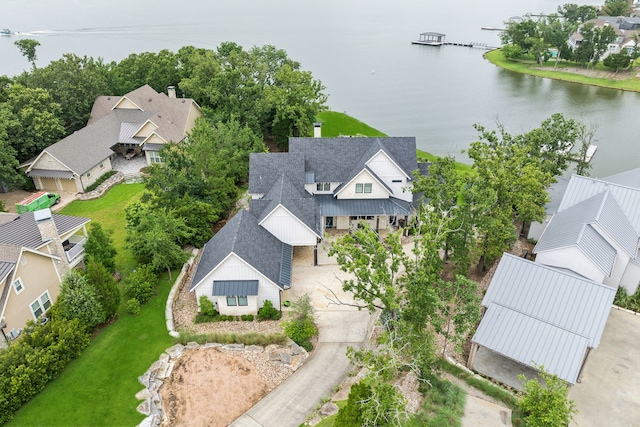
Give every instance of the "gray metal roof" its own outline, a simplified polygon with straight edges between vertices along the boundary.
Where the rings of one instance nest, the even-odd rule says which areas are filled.
[[[139,145],[143,142],[142,138],[133,136],[140,128],[144,123],[132,123],[124,122],[120,124],[120,130],[117,142],[122,143]]]
[[[560,205],[565,192],[567,188],[569,183],[569,179],[564,178],[559,176],[560,177],[556,177],[557,181],[550,186],[547,191],[549,198],[549,202],[545,206],[545,210],[547,214],[552,214],[558,211]]]
[[[239,296],[258,295],[258,288],[259,284],[258,280],[229,280],[217,281],[213,281],[213,287],[212,296]]]
[[[552,366],[563,366],[561,361],[582,358],[585,353],[575,354],[575,343],[569,346],[556,345],[559,337],[565,336],[560,330],[588,339],[588,347],[596,348],[599,344],[609,313],[616,292],[615,288],[604,285],[505,253],[499,264],[483,299],[482,305],[488,308],[487,315],[497,305],[519,314],[518,320],[522,326],[518,333],[523,337],[517,340],[507,341],[499,345],[502,334],[510,334],[509,325],[498,319],[496,314],[484,318],[472,341],[493,350],[489,345],[497,345],[501,354],[529,365],[532,361],[523,361],[524,355],[536,354],[537,348],[541,346],[549,353],[532,362],[543,363],[543,359],[557,362],[545,363],[545,367],[570,382],[575,379],[569,374],[570,370],[552,371]]]
[[[409,203],[395,198],[381,199],[338,199],[330,195],[316,195],[316,199],[320,207],[320,214],[322,217],[335,216],[350,216],[363,215],[367,216],[392,215],[403,216],[411,214],[411,209]]]
[[[0,225],[0,244],[20,246],[35,249],[41,247],[44,243],[38,227],[35,221],[33,212],[28,212],[21,215],[14,220]],[[88,218],[53,214],[52,217],[59,235],[78,229],[91,220]]]
[[[288,284],[280,283],[281,273],[282,251],[283,243],[265,229],[259,225],[256,217],[246,210],[240,210],[224,227],[209,240],[204,247],[191,284],[189,289],[193,290],[201,281],[229,255],[233,253],[245,261],[280,287],[283,288]]]
[[[160,151],[164,144],[158,143],[145,143],[144,146],[144,150],[147,151]]]
[[[73,171],[63,170],[58,170],[36,169],[32,169],[28,172],[28,176],[32,177],[53,178],[72,179],[74,175]]]
[[[292,283],[292,275],[293,253],[293,247],[287,244],[283,244],[282,248],[281,257],[281,263],[280,278],[279,282],[285,289],[290,287]]]
[[[602,178],[600,179],[603,181],[633,188],[640,189],[640,168],[636,168],[628,171],[623,172],[613,175]]]
[[[1,261],[0,262],[0,282],[1,282],[12,272],[15,267],[16,263],[15,262]]]
[[[582,357],[585,353],[589,342],[588,338],[519,312],[510,309],[498,304],[492,304],[486,312],[472,341],[508,358],[531,367],[544,366],[547,371],[555,374],[562,379],[575,385],[582,362]]]
[[[616,253],[616,249],[607,239],[612,241],[632,258],[636,257],[638,242],[638,235],[610,192],[607,190],[555,214],[534,249],[535,253],[571,246],[575,246],[582,250],[605,274],[610,275]]]
[[[640,234],[640,189],[608,182],[593,178],[573,175],[570,181],[558,211],[566,209],[607,190],[610,192],[632,225],[635,231]]]

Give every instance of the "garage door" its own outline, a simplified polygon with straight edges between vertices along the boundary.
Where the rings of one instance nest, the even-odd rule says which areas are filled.
[[[59,179],[60,184],[63,192],[69,192],[76,193],[78,192],[75,180],[71,179]]]
[[[59,191],[56,185],[55,179],[53,178],[40,178],[40,180],[42,187],[41,189],[43,190],[55,192]]]

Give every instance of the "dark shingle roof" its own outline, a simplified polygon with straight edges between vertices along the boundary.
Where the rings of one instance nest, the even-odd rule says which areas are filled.
[[[305,160],[305,171],[311,171],[315,173],[316,182],[344,182],[349,180],[355,171],[362,170],[365,162],[381,149],[410,176],[412,171],[418,168],[417,159],[415,137],[361,138],[289,138],[289,153],[303,156]]]
[[[234,253],[281,288],[288,284],[280,283],[281,271],[281,264],[283,243],[265,229],[258,225],[257,218],[248,211],[241,210],[215,235],[207,243],[204,248],[190,287],[191,291],[216,267],[230,254]]]
[[[289,153],[251,153],[250,158],[249,181],[249,193],[254,194],[266,194],[273,186],[276,181],[283,175],[297,188],[303,191],[305,180],[304,157],[300,155],[296,155]]]
[[[29,212],[21,215],[12,221],[0,225],[0,244],[11,245],[36,249],[43,245],[43,241],[38,226],[35,221],[33,212]],[[78,228],[90,221],[89,218],[53,214],[52,217],[57,229],[59,235],[61,235]]]

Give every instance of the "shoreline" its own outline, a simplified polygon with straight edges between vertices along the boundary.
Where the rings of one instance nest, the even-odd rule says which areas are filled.
[[[492,64],[505,70],[528,75],[560,81],[629,92],[640,93],[640,78],[634,77],[630,72],[628,78],[615,80],[596,76],[599,74],[607,73],[616,75],[614,71],[579,69],[584,72],[572,72],[565,66],[560,69],[554,69],[553,66],[540,68],[537,63],[534,69],[531,64],[524,62],[514,62],[506,60],[502,54],[501,49],[495,49],[483,54],[483,57]]]

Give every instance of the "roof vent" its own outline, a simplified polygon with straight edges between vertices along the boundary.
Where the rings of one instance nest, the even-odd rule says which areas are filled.
[[[38,210],[34,212],[34,218],[37,224],[38,223],[43,222],[52,219],[52,214],[50,208],[45,208],[47,209]]]
[[[152,98],[150,98],[149,97],[148,102],[151,102],[152,100]]]

